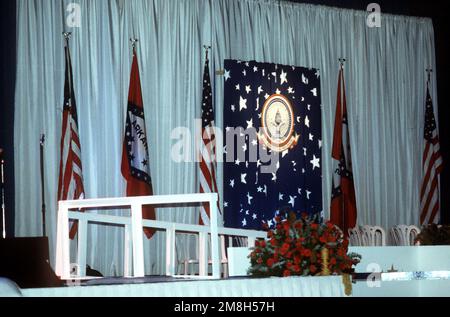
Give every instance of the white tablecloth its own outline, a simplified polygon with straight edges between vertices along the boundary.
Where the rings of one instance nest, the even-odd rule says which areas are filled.
[[[118,285],[69,287],[61,288],[35,289],[30,289],[22,290],[22,294],[26,296],[39,297],[43,296],[48,297],[95,297],[104,296],[108,297],[112,296],[151,297],[341,297],[345,296],[345,290],[341,276],[332,276],[328,277],[297,277],[257,279],[253,278],[234,279],[211,281],[184,281],[180,282]]]

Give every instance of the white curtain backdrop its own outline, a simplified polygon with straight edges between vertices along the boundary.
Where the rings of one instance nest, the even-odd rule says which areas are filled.
[[[331,151],[338,72],[338,57],[346,57],[345,73],[359,224],[380,225],[387,228],[397,224],[417,224],[419,211],[418,194],[422,175],[421,165],[426,73],[428,67],[435,69],[434,34],[431,19],[382,15],[382,28],[369,28],[366,24],[367,12],[267,0],[76,0],[19,0],[17,7],[18,29],[18,62],[15,115],[16,236],[36,236],[41,234],[39,168],[39,135],[44,132],[47,137],[45,149],[47,226],[53,262],[56,231],[57,187],[61,129],[64,76],[63,30],[72,31],[71,46],[75,93],[77,98],[85,190],[88,198],[124,196],[125,185],[120,173],[121,152],[131,61],[130,36],[139,38],[138,51],[155,195],[198,192],[196,163],[174,163],[170,157],[172,144],[171,133],[175,127],[187,127],[194,132],[194,119],[200,115],[204,45],[212,45],[212,75],[217,125],[222,128],[223,118],[223,76],[215,76],[215,71],[223,69],[224,58],[251,60],[320,68],[322,90],[323,158],[323,206],[327,217],[331,192]],[[88,263],[106,275],[122,274],[123,266],[123,228],[90,225]],[[146,274],[164,274],[164,233],[159,233],[146,244]],[[158,210],[158,220],[198,223],[197,208],[183,208]],[[71,1],[81,5],[81,27],[70,29],[64,26],[67,6]],[[194,238],[179,237],[179,249],[186,254],[194,252]],[[436,88],[432,84],[432,95],[437,110]],[[219,165],[219,185],[223,182]]]

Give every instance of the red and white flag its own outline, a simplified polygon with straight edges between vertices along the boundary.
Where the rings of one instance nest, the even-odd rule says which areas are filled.
[[[331,215],[330,220],[341,229],[347,238],[349,228],[354,228],[356,224],[357,214],[356,202],[354,184],[352,169],[352,164],[349,135],[344,76],[343,71],[343,67],[341,67],[339,74],[336,111],[333,144],[332,152],[333,164],[332,192],[331,207]]]
[[[423,154],[423,160],[422,165],[424,174],[420,194],[421,209],[420,216],[420,224],[422,225],[434,223],[438,224],[440,219],[439,182],[439,174],[441,173],[443,166],[443,161],[440,152],[439,138],[434,113],[432,99],[430,95],[428,84],[427,85],[427,93],[425,111],[425,119],[424,132],[425,146]]]
[[[202,108],[202,138],[200,144],[200,164],[199,162],[200,174],[199,178],[200,184],[200,193],[218,193],[218,189],[216,179],[217,164],[216,157],[216,139],[213,131],[214,125],[214,112],[212,102],[212,92],[210,79],[208,54],[206,54],[206,59],[204,68],[203,83]],[[209,225],[210,221],[210,208],[209,203],[203,203],[200,209],[200,225]]]
[[[84,198],[84,192],[81,157],[81,147],[78,132],[78,126],[76,102],[74,93],[72,68],[69,47],[65,46],[65,60],[66,64],[65,75],[64,98],[61,145],[61,155],[59,171],[58,194],[58,200],[75,200]],[[72,240],[75,236],[78,228],[78,224],[76,221],[72,226],[69,235]]]
[[[145,123],[144,110],[141,87],[138,63],[135,49],[133,49],[133,58],[130,81],[125,132],[122,157],[121,172],[127,183],[126,188],[126,192],[127,196],[146,196],[153,195],[152,181],[151,179],[148,141]],[[142,213],[143,219],[155,220],[155,211],[153,206],[142,206]],[[156,230],[149,228],[144,228],[144,232],[149,240],[153,235]]]

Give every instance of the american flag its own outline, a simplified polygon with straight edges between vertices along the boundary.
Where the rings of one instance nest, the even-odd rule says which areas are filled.
[[[439,139],[433,108],[433,104],[428,85],[427,86],[427,92],[426,101],[424,134],[425,142],[425,146],[423,156],[423,169],[424,175],[420,195],[421,206],[420,221],[420,225],[435,223],[439,223],[440,217],[439,212],[440,208],[439,197],[439,175],[441,172],[443,167],[443,163],[440,151]]]
[[[131,71],[126,121],[125,134],[123,145],[121,172],[126,181],[126,192],[127,196],[146,196],[153,195],[153,191],[150,167],[149,150],[148,140],[145,121],[144,110],[138,62],[135,48],[133,48],[133,58]],[[155,211],[154,207],[150,205],[142,206],[142,213],[143,219],[155,220]],[[149,240],[156,231],[152,228],[144,228],[144,233]]]
[[[216,178],[217,165],[216,156],[216,143],[215,134],[213,133],[214,123],[214,112],[212,104],[212,93],[210,76],[209,71],[209,66],[208,51],[206,54],[206,59],[204,68],[203,83],[202,106],[202,135],[200,145],[200,160],[199,164],[200,172],[199,178],[200,186],[200,193],[218,193],[218,190]],[[210,213],[210,207],[208,203],[204,203],[200,208],[200,217],[199,221],[201,225],[209,225]]]
[[[277,64],[248,61],[225,60],[224,126],[225,130],[224,151],[225,160],[224,167],[224,215],[226,227],[261,230],[264,224],[274,226],[276,215],[282,215],[287,208],[298,213],[305,212],[311,214],[322,212],[322,180],[321,157],[322,142],[321,129],[321,106],[320,75],[318,70]],[[266,153],[275,153],[278,157],[273,170],[265,170],[272,162],[265,158]],[[280,144],[279,149],[271,145]],[[264,135],[263,126],[268,129]]]
[[[84,198],[84,192],[81,157],[81,147],[78,132],[78,125],[76,103],[73,85],[73,80],[71,60],[69,47],[65,46],[65,53],[66,66],[65,75],[64,98],[61,145],[61,156],[59,172],[58,195],[58,200],[75,200]],[[70,238],[73,239],[77,231],[78,224],[75,221],[70,231]]]
[[[349,134],[345,87],[343,68],[342,66],[339,73],[337,99],[335,119],[334,134],[332,153],[333,165],[332,190],[330,220],[342,230],[345,236],[348,236],[348,229],[355,227],[357,218],[357,212],[354,182],[352,170],[352,163]]]

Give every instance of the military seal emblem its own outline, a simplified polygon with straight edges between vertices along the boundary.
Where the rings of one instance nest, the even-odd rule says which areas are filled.
[[[279,94],[274,94],[267,99],[261,111],[261,127],[258,136],[260,142],[270,149],[277,152],[281,152],[294,147],[298,144],[299,135],[295,133],[295,124],[293,108],[288,98]]]

